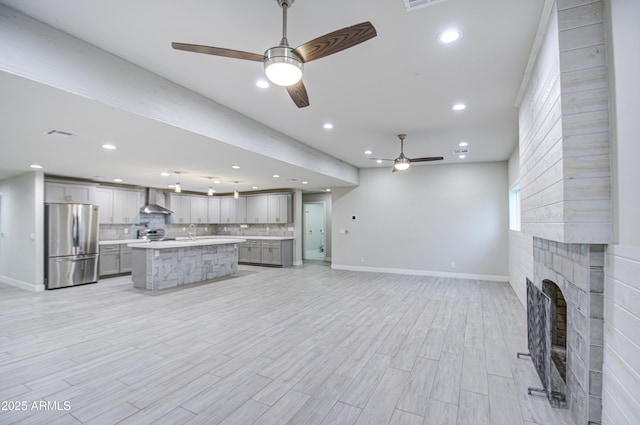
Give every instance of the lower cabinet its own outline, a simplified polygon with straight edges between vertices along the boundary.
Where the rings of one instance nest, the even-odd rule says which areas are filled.
[[[248,240],[240,244],[239,245],[239,257],[238,261],[245,263],[261,263],[261,240]]]
[[[289,267],[293,265],[293,240],[249,240],[239,245],[239,263],[260,264],[274,266]]]
[[[129,247],[123,244],[123,245],[104,245],[100,247],[99,264],[99,276],[102,277],[126,273],[130,273],[132,270],[132,248]]]

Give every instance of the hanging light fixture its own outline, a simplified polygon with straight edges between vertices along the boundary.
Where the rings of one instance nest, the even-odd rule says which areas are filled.
[[[237,190],[237,185],[238,181],[233,182],[235,183],[234,187],[234,191],[233,195],[235,199],[238,199],[239,197],[239,192]]]
[[[211,181],[212,183],[213,178],[212,177],[208,177],[209,181],[210,179],[210,184],[208,188],[207,195],[209,196],[213,196],[215,193],[215,191],[213,187]]]
[[[182,173],[178,171],[175,171],[176,176],[176,182],[174,186],[174,192],[177,193],[182,193],[181,184],[179,181],[179,175]]]

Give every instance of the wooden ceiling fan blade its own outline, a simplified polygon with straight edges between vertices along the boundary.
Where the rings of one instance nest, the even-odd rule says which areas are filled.
[[[172,47],[177,50],[206,54],[253,61],[259,62],[263,62],[265,58],[264,55],[230,49],[221,48],[209,46],[181,43],[172,42]]]
[[[411,163],[416,162],[425,162],[442,160],[445,158],[441,157],[422,157],[420,158],[411,158],[410,161]]]
[[[369,22],[365,22],[335,31],[317,38],[301,45],[294,49],[304,62],[309,62],[341,51],[354,46],[375,37],[377,34],[375,27]]]
[[[299,81],[299,82],[291,86],[286,87],[287,91],[294,102],[298,108],[303,108],[309,106],[309,100],[308,95],[306,89],[302,80]]]

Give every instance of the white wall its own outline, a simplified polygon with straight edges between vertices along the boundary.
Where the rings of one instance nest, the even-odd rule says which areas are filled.
[[[614,215],[614,243],[609,246],[606,259],[605,304],[603,399],[603,425],[628,425],[637,424],[640,417],[640,277],[640,193],[639,189],[640,169],[638,162],[640,155],[640,123],[638,119],[640,110],[640,51],[637,44],[640,39],[640,3],[636,0],[611,0],[607,1],[610,33],[609,46],[609,69],[612,79],[611,92],[612,154]]]
[[[507,161],[488,163],[414,165],[406,172],[391,173],[390,168],[362,169],[360,175],[360,186],[355,188],[335,188],[332,193],[333,215],[333,240],[332,267],[349,269],[474,277],[507,280],[508,198]],[[455,268],[450,267],[455,261]]]
[[[0,281],[31,290],[38,291],[44,289],[44,174],[38,170],[0,181],[0,191],[2,195],[0,232],[2,247],[0,260],[2,263]]]

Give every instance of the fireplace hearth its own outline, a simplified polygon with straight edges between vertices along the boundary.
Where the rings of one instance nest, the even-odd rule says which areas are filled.
[[[584,244],[567,244],[534,237],[534,277],[528,282],[527,297],[529,344],[529,352],[543,384],[546,395],[554,406],[568,408],[575,425],[601,424],[604,288],[604,257],[606,245]]]

